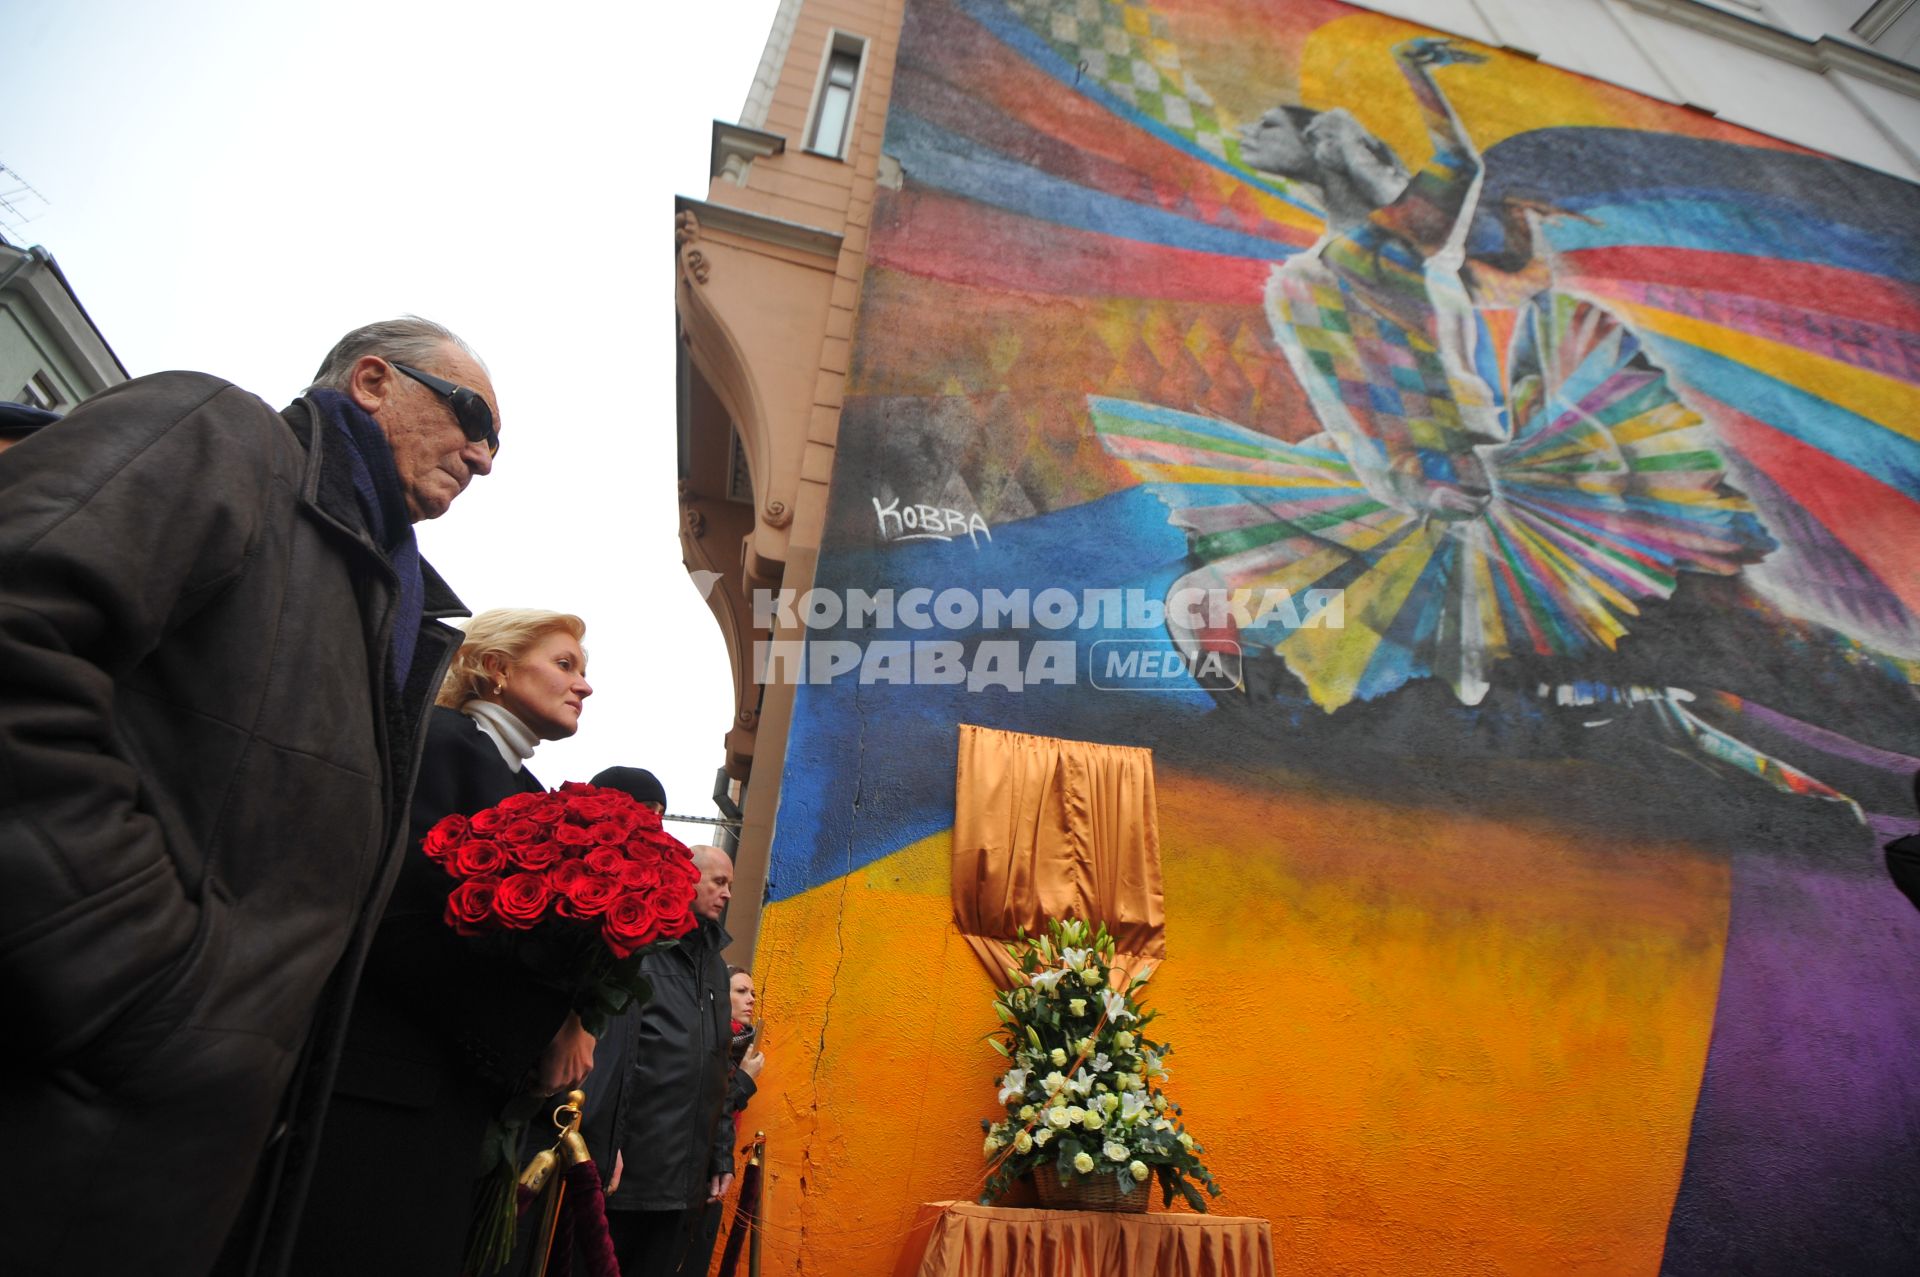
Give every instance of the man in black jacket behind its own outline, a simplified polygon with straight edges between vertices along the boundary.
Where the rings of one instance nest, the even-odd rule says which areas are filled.
[[[202,1276],[212,1269],[277,1271],[297,1211],[356,973],[398,865],[426,714],[460,634],[442,620],[467,613],[419,555],[411,524],[441,515],[475,475],[488,474],[497,441],[494,393],[477,355],[440,325],[413,317],[359,328],[334,345],[309,392],[282,413],[214,376],[170,371],[102,392],[0,456],[0,1001],[9,1015],[9,1048],[0,1059],[0,1161],[12,1168],[0,1206],[11,1274]]]
[[[690,849],[701,874],[694,907],[700,926],[673,948],[646,956],[641,967],[653,985],[648,1004],[616,1021],[600,1039],[588,1092],[586,1139],[608,1184],[607,1217],[623,1277],[671,1277],[691,1254],[692,1227],[707,1203],[723,1197],[732,1180],[732,1119],[723,1113],[729,1074],[730,1007],[723,949],[730,939],[719,923],[731,894],[732,862],[722,849],[704,845]],[[699,1254],[693,1262],[704,1274],[706,1254]]]

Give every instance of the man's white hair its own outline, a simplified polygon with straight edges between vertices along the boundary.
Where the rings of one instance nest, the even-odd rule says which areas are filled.
[[[346,391],[354,364],[362,357],[370,354],[395,362],[421,367],[436,357],[444,346],[451,344],[470,357],[485,370],[485,363],[467,343],[445,326],[418,316],[410,315],[363,326],[342,337],[325,357],[311,385]]]

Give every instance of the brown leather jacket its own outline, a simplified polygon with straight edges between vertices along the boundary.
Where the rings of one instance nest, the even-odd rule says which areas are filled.
[[[0,1072],[0,1160],[13,1168],[0,1210],[16,1273],[204,1275],[234,1233],[223,1268],[277,1272],[297,1206],[355,975],[398,864],[425,713],[459,635],[439,619],[466,613],[429,568],[424,619],[407,687],[396,696],[384,675],[397,581],[365,530],[341,451],[300,400],[282,415],[235,386],[199,373],[163,373],[114,387],[0,457],[0,995],[12,1028]]]

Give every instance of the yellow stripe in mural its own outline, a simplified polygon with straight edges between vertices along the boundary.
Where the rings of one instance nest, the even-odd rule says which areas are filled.
[[[1425,528],[1383,556],[1379,563],[1346,588],[1345,626],[1338,628],[1302,628],[1276,647],[1289,666],[1306,683],[1313,701],[1329,713],[1347,702],[1381,642],[1383,636],[1430,562],[1439,534]]]
[[[1920,387],[1834,359],[1706,321],[1639,304],[1616,300],[1608,304],[1644,329],[1738,361],[1909,438],[1920,441]]]

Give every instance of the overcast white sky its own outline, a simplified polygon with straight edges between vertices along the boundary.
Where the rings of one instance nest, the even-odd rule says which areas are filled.
[[[419,526],[424,551],[472,609],[525,605],[577,612],[586,619],[593,695],[575,739],[543,746],[532,765],[549,786],[617,763],[649,767],[664,779],[674,812],[713,814],[709,796],[733,702],[720,632],[679,562],[675,492],[672,196],[705,196],[711,120],[737,120],[771,24],[776,0],[708,0],[704,3],[426,3],[421,0],[0,0],[6,47],[0,157],[48,201],[11,240],[46,245],[132,375],[182,367],[216,373],[280,405],[297,395],[337,336],[374,318],[417,312],[460,331],[488,360],[502,408],[502,449],[494,475],[476,481],[443,519]],[[684,841],[706,841],[702,826],[680,825]]]

